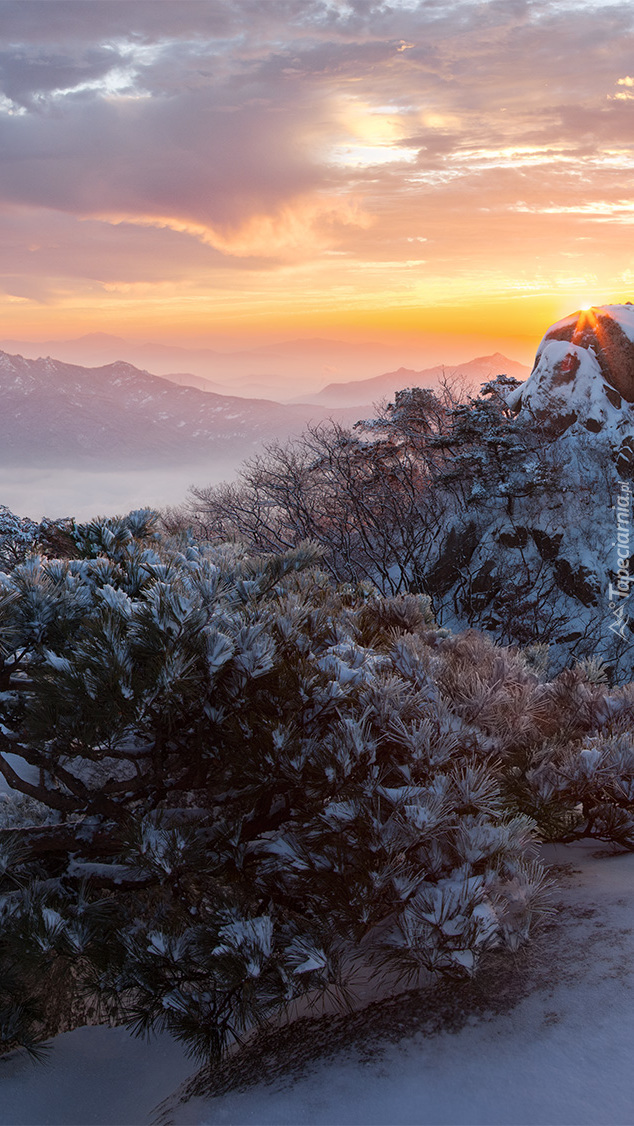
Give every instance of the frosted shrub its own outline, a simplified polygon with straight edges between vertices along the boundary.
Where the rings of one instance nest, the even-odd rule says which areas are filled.
[[[564,840],[592,837],[634,848],[634,745],[632,737],[634,698],[632,685],[608,690],[600,661],[580,662],[574,670],[567,669],[550,681],[539,680],[518,652],[496,648],[483,636],[470,632],[440,642],[434,674],[452,708],[477,732],[477,745],[498,756],[505,806],[532,817],[542,838]]]
[[[35,522],[27,518],[17,516],[4,505],[0,505],[0,569],[9,570],[19,561],[23,560],[28,554],[34,550],[37,543],[39,527]]]
[[[69,521],[44,519],[39,524],[27,517],[18,516],[5,506],[0,504],[0,571],[10,571],[19,563],[23,562],[31,555],[39,551],[48,555],[55,555],[63,550],[65,554],[74,549],[68,530]]]
[[[630,731],[616,735],[599,735],[584,739],[577,744],[551,748],[526,771],[519,791],[525,808],[530,808],[541,824],[544,835],[569,840],[585,837],[593,837],[612,842],[628,849],[634,848],[634,740]]]
[[[5,656],[0,735],[0,767],[7,781],[50,810],[58,823],[38,828],[17,866],[6,863],[2,958],[35,1006],[52,965],[69,965],[94,988],[118,1019],[138,1028],[168,1028],[200,1056],[211,1056],[294,997],[343,985],[344,968],[359,954],[382,965],[386,959],[407,979],[415,967],[453,974],[472,973],[483,950],[522,941],[543,899],[542,871],[525,860],[534,828],[528,817],[506,812],[494,726],[486,735],[444,686],[459,655],[434,627],[427,598],[412,595],[384,598],[369,584],[336,586],[318,569],[319,553],[304,544],[283,555],[249,556],[243,551],[161,540],[151,513],[74,528],[75,559],[26,561],[5,577],[0,604],[0,642]],[[28,1042],[28,1022],[5,997],[4,1040]],[[37,767],[39,782],[22,783],[11,770],[9,752]]]

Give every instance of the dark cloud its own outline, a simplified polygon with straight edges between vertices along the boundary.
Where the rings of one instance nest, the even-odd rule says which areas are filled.
[[[272,110],[253,104],[224,111],[206,91],[161,100],[154,98],[121,102],[89,97],[67,98],[63,112],[53,115],[5,116],[0,118],[0,148],[4,156],[0,169],[0,195],[7,201],[55,208],[84,216],[108,212],[144,217],[171,217],[187,221],[235,226],[250,215],[273,211],[284,201],[315,188],[326,179],[321,169],[297,148],[297,134],[303,127],[301,108],[279,105]]]
[[[30,0],[4,0],[0,6],[4,40],[10,43],[40,45],[44,43],[64,44],[91,43],[100,38],[127,38],[131,36],[152,42],[158,37],[179,38],[193,33],[216,36],[230,33],[238,21],[233,13],[237,5],[219,0],[106,0]]]
[[[66,55],[41,52],[29,54],[23,50],[0,51],[0,91],[17,106],[32,107],[39,96],[44,98],[56,91],[65,91],[102,78],[124,61],[120,53],[111,48],[87,49],[79,60]]]

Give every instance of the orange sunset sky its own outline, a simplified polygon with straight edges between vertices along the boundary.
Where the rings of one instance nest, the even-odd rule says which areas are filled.
[[[414,340],[429,359],[459,360],[495,347],[526,361],[550,322],[584,304],[629,300],[634,292],[634,6],[630,3],[495,0],[489,3],[349,0],[19,0],[0,3],[0,339],[59,340],[91,332],[110,332],[134,339],[226,347],[311,335],[347,340]]]

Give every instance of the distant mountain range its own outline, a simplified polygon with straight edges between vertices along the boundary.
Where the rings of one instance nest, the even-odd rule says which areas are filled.
[[[54,466],[97,465],[113,468],[199,462],[246,457],[266,440],[283,439],[302,431],[309,422],[319,422],[332,417],[347,425],[357,420],[357,410],[336,410],[316,405],[283,405],[266,399],[246,399],[180,385],[121,361],[90,369],[51,358],[34,360],[0,351],[0,465]]]
[[[375,403],[383,398],[393,396],[396,391],[410,386],[436,386],[442,378],[461,381],[475,390],[479,389],[480,384],[499,374],[505,374],[524,381],[531,372],[528,366],[512,360],[498,352],[454,366],[439,365],[418,371],[403,367],[373,378],[328,384],[322,391],[303,400],[308,402],[336,407],[360,407],[368,403]]]
[[[248,398],[218,393],[205,378],[181,372],[164,378],[121,360],[97,367],[87,367],[48,357],[34,360],[0,351],[0,465],[55,467],[80,465],[105,468],[139,467],[225,463],[234,467],[268,441],[283,440],[302,432],[307,424],[323,422],[331,418],[346,426],[373,415],[373,403],[405,386],[434,386],[443,374],[464,378],[474,386],[502,371],[524,379],[529,369],[498,354],[481,358],[452,369],[436,367],[420,371],[404,368],[370,379],[330,385],[308,402],[284,404],[263,398]],[[199,386],[186,385],[193,379]]]
[[[200,378],[212,383],[209,389],[221,394],[263,398],[287,399],[297,394],[298,386],[313,392],[338,375],[354,378],[376,375],[392,366],[418,358],[421,349],[404,350],[378,343],[353,343],[320,339],[300,339],[236,351],[222,351],[211,348],[193,348],[153,343],[138,344],[108,333],[94,333],[66,341],[0,341],[0,350],[34,359],[44,356],[53,356],[65,362],[90,367],[124,360],[139,368],[174,378],[173,372],[180,373],[176,381],[192,386],[200,386]]]

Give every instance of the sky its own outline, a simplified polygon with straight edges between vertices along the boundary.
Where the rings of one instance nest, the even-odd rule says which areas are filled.
[[[0,0],[0,339],[65,339],[94,331],[199,346],[311,337],[365,341],[457,337],[503,340],[508,354],[526,360],[550,322],[584,305],[629,300],[634,290],[634,4],[623,2],[334,0]]]

